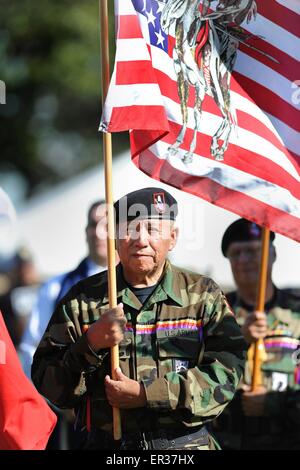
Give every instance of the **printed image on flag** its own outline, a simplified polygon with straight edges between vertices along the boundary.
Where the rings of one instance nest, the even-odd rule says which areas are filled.
[[[218,0],[115,0],[115,11],[117,19],[117,45],[115,67],[103,113],[100,129],[106,132],[130,130],[132,160],[140,169],[153,178],[195,195],[300,242],[300,89],[300,44],[299,31],[300,5],[293,0]]]

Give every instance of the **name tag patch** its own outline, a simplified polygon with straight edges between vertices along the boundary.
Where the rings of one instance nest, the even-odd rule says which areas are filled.
[[[284,391],[287,389],[288,383],[288,374],[277,372],[273,372],[272,375],[272,390],[275,391]]]

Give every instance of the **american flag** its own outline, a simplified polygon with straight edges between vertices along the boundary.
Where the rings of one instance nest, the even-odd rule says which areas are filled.
[[[115,0],[115,10],[117,21],[117,44],[115,66],[99,129],[106,132],[130,130],[132,160],[140,169],[151,177],[197,196],[300,242],[300,64],[300,32],[299,28],[300,4],[299,0],[257,0],[257,16],[232,27],[229,21],[220,33],[220,23],[207,16],[196,39],[192,44],[192,23],[187,40],[191,49],[205,38],[201,45],[208,45],[210,68],[205,67],[204,47],[199,53],[201,59],[191,64],[176,44],[183,24],[179,22],[180,11],[189,16],[189,9],[197,5],[198,19],[203,12],[203,3],[209,3],[208,15],[230,2],[187,0]],[[218,63],[212,40],[213,34],[218,41],[228,38],[229,47],[239,41],[234,68],[229,80],[225,66],[219,68],[219,81],[216,81],[212,64]],[[216,139],[217,151],[213,154],[213,138],[223,123],[230,126],[227,149],[224,144],[226,139],[225,134]],[[166,11],[172,2],[173,10],[172,24],[167,31],[164,25]],[[182,75],[187,79],[180,84],[189,88],[185,108],[179,88]],[[230,81],[229,95],[220,94],[218,87],[224,86],[224,80]],[[187,120],[187,127],[182,142],[176,143],[183,128],[184,114]],[[236,0],[235,5],[255,4],[254,1]],[[222,112],[228,111],[226,123]],[[217,153],[224,147],[223,155]],[[195,134],[194,147],[192,143]]]

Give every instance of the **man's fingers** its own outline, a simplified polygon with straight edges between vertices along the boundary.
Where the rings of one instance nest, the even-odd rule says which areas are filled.
[[[106,376],[105,379],[105,391],[107,398],[109,401],[113,399],[114,393],[114,388],[112,379],[108,376]]]
[[[124,376],[120,368],[121,367],[119,367],[115,369],[115,374],[116,380],[121,381],[122,381],[126,380],[126,376]]]
[[[266,316],[265,312],[264,312],[257,311],[253,312],[252,316],[257,320],[261,320],[262,319],[266,320],[267,317]]]
[[[122,313],[119,312],[111,311],[107,313],[109,321],[113,322],[114,321],[126,320],[126,318],[123,311]]]
[[[252,335],[255,340],[259,339],[263,339],[266,335],[266,333],[264,332],[254,332],[256,333],[252,333],[254,334]]]
[[[117,320],[118,323],[121,328],[121,329],[125,329],[124,328],[127,322],[127,320],[125,316]]]
[[[252,329],[254,329],[260,332],[266,332],[267,330],[267,325],[254,325],[256,326]]]
[[[267,320],[266,315],[262,312],[255,312],[249,316],[246,320],[245,325],[246,328],[257,327],[262,327],[267,328]]]
[[[113,317],[118,318],[118,319],[124,317],[125,317],[124,312],[124,310],[123,309],[119,309],[117,308],[111,311]]]
[[[114,334],[114,337],[117,342],[116,344],[117,344],[123,339],[124,335],[125,324],[118,321],[115,321],[110,324],[110,331],[113,336]],[[121,336],[121,340],[120,338]]]
[[[123,327],[124,327],[127,321],[125,316],[123,308],[123,304],[119,304],[116,308],[111,310],[108,312],[107,313],[111,322],[118,322],[122,328]]]
[[[264,319],[259,319],[255,321],[255,325],[258,326],[267,326],[267,321]]]
[[[267,329],[268,325],[267,326],[267,322],[265,318],[261,318],[257,319],[252,318],[249,322],[246,323],[249,323],[244,326],[247,326],[249,328],[263,328]]]
[[[263,325],[261,326],[255,326],[254,331],[261,333],[265,333],[267,331],[267,327]]]

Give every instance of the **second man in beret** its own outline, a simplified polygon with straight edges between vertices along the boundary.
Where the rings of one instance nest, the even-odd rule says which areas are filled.
[[[214,423],[215,430],[223,448],[230,450],[266,450],[299,449],[300,441],[300,369],[295,354],[300,345],[300,291],[295,289],[279,289],[274,283],[272,277],[273,265],[276,259],[276,251],[273,242],[276,235],[270,231],[270,239],[266,289],[265,312],[255,312],[261,252],[261,227],[245,219],[238,219],[229,226],[223,236],[221,248],[224,256],[228,258],[237,289],[227,294],[227,298],[234,311],[249,348],[246,370],[241,388],[223,414]],[[261,368],[262,384],[257,390],[252,392],[250,386],[253,367],[253,345],[259,338],[263,339],[265,350]]]

